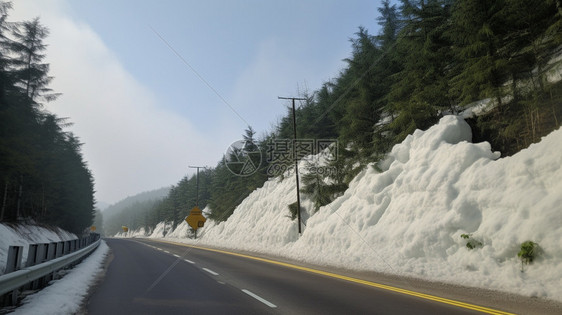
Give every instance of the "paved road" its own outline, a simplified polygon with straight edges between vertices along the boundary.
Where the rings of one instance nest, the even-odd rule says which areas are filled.
[[[394,292],[344,280],[252,259],[166,243],[144,240],[106,239],[113,256],[104,279],[89,299],[87,310],[89,314],[267,314],[472,314],[478,313],[472,310]]]

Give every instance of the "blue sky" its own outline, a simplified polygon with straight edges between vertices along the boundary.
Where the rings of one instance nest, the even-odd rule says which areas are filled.
[[[347,1],[260,1],[256,0],[168,1],[97,0],[91,1],[45,0],[41,1],[17,0],[11,15],[13,21],[40,16],[41,20],[51,31],[47,60],[51,65],[51,73],[55,78],[51,87],[64,95],[45,108],[64,117],[70,117],[74,124],[70,129],[84,141],[83,153],[94,175],[98,200],[111,203],[140,192],[174,184],[191,171],[187,166],[195,164],[214,166],[231,143],[239,139],[248,124],[261,134],[270,131],[285,112],[285,104],[277,96],[297,96],[302,90],[314,91],[346,66],[342,59],[349,57],[351,50],[349,40],[362,25],[375,35],[378,31],[377,18],[380,1],[351,0]],[[172,47],[199,75],[191,69],[167,46]]]

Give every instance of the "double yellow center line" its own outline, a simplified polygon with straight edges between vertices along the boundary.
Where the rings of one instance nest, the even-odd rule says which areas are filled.
[[[257,257],[221,250],[191,245],[187,244],[168,241],[158,240],[158,242],[166,243],[203,250],[241,257],[254,260],[281,266],[294,269],[347,281],[365,285],[382,289],[408,295],[418,297],[424,299],[451,305],[490,314],[515,315],[512,313],[506,312],[467,303],[453,300],[431,295],[404,289],[360,279],[337,274],[305,267],[263,258]]]

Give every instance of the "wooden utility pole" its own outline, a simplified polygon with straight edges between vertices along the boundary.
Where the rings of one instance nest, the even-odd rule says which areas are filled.
[[[298,233],[302,235],[301,226],[301,217],[300,194],[299,178],[298,167],[298,158],[296,148],[297,135],[296,128],[296,119],[295,100],[307,100],[306,98],[286,97],[278,97],[278,99],[287,99],[292,100],[292,105],[293,127],[293,134],[294,138],[293,145],[293,152],[294,156],[296,181],[297,199],[297,207],[298,229]]]
[[[190,168],[195,168],[197,169],[196,180],[196,206],[198,207],[198,199],[199,181],[199,169],[202,168],[207,168],[203,166],[187,166]]]
[[[192,226],[192,227],[194,231],[194,239],[198,238],[197,237],[197,230],[199,226],[193,226],[191,224],[189,220],[191,220],[190,216],[192,217],[195,215],[196,216],[201,216],[201,211],[199,208],[198,200],[199,201],[198,195],[199,187],[199,169],[202,168],[207,168],[203,166],[187,166],[190,168],[195,168],[197,169],[196,180],[196,203],[195,207],[191,211],[190,215],[188,215],[188,217],[186,217],[186,220],[190,226]],[[202,224],[201,227],[203,226]]]

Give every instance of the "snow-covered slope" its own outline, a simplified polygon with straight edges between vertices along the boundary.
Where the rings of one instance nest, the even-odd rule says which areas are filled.
[[[76,239],[78,236],[60,229],[52,230],[44,227],[33,225],[12,225],[0,224],[0,274],[3,274],[6,266],[7,254],[9,246],[23,246],[22,261],[24,265],[27,258],[29,244],[57,242],[67,240]]]
[[[362,270],[368,270],[419,277],[435,280],[562,300],[562,201],[562,130],[555,131],[540,142],[511,157],[499,158],[499,153],[492,152],[488,143],[472,144],[470,127],[461,117],[446,116],[436,125],[424,132],[419,130],[394,147],[386,160],[378,166],[384,170],[381,174],[369,166],[353,180],[345,194],[310,217],[302,235],[298,238],[296,222],[290,220],[287,205],[295,201],[295,186],[293,177],[284,180],[272,179],[245,199],[228,220],[217,225],[209,223],[199,232],[198,243],[281,255],[308,262]],[[528,240],[538,243],[542,252],[533,264],[523,267],[517,256],[521,243]],[[186,242],[194,242],[185,237],[188,228],[183,222],[176,230],[165,235]],[[466,247],[467,240],[460,237],[464,233],[483,244],[471,250]]]
[[[91,287],[95,284],[96,277],[102,270],[106,256],[109,252],[109,248],[103,240],[97,249],[80,263],[72,269],[61,279],[52,281],[49,286],[33,294],[27,296],[21,301],[22,305],[10,314],[17,315],[38,314],[47,315],[76,314],[81,313],[80,308]]]
[[[74,314],[78,312],[85,296],[87,296],[89,288],[95,283],[97,273],[101,271],[105,258],[109,251],[109,248],[103,240],[97,249],[82,262],[72,269],[68,270],[63,278],[51,281],[47,287],[33,294],[26,296],[22,301],[22,306],[18,307],[12,314]],[[74,239],[78,236],[60,229],[49,229],[35,225],[14,225],[0,224],[0,276],[5,271],[8,247],[14,245],[24,246],[22,265],[25,265],[29,244],[56,242]]]

